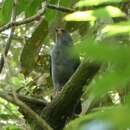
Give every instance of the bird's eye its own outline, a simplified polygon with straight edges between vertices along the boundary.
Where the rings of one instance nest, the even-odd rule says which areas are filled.
[[[55,31],[58,32],[58,31],[57,27]]]

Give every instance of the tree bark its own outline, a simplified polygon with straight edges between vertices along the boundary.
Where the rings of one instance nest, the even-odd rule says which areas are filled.
[[[89,63],[86,61],[84,61],[79,67],[72,77],[70,79],[64,86],[62,91],[61,92],[57,97],[53,99],[53,101],[44,108],[41,115],[50,125],[50,126],[56,130],[59,130],[63,128],[67,119],[72,115],[73,111],[73,109],[77,101],[81,97],[82,93],[83,86],[86,84],[90,84],[89,83],[93,77],[97,72],[99,70],[100,66],[94,63]]]

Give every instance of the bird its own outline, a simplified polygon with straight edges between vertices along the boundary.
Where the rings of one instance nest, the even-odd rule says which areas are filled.
[[[70,78],[76,70],[78,67],[80,63],[80,59],[78,55],[73,55],[71,52],[73,51],[74,45],[72,38],[70,34],[67,30],[61,28],[57,28],[59,29],[56,29],[56,38],[55,43],[52,49],[51,54],[51,71],[52,79],[55,91],[57,92],[61,90],[65,84]]]
[[[60,91],[61,91],[65,84],[70,78],[74,73],[78,67],[80,63],[80,59],[78,55],[74,54],[74,53],[72,54],[74,46],[74,44],[72,38],[70,34],[67,30],[61,28],[57,28],[59,29],[56,29],[56,37],[55,44],[52,49],[51,54],[51,71],[52,79],[54,87],[54,96],[57,96]],[[75,114],[79,114],[81,112],[82,106],[81,108],[81,103],[80,98],[75,105],[73,109],[73,113]]]

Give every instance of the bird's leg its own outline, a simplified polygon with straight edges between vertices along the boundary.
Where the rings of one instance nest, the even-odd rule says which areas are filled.
[[[59,96],[60,91],[59,88],[56,87],[54,90],[54,96],[55,98],[58,94]]]
[[[53,97],[57,97],[55,96],[59,95],[61,89],[59,88],[61,88],[58,82],[57,84],[56,81],[54,85]]]

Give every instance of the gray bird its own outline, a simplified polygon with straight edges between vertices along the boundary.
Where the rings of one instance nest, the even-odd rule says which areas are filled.
[[[79,57],[75,55],[72,55],[73,47],[74,47],[72,39],[68,31],[67,31],[63,29],[57,29],[56,32],[56,41],[54,47],[52,48],[51,55],[51,70],[53,83],[55,90],[56,91],[57,91],[61,90],[64,85],[69,79],[73,74],[79,65],[80,63]]]

